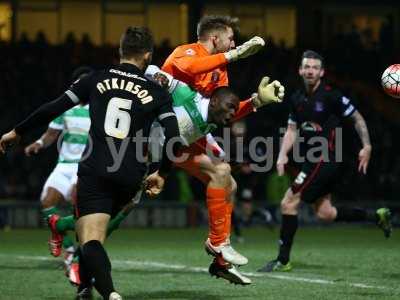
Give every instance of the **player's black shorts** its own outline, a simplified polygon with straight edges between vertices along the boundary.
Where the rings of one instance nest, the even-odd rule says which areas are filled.
[[[326,162],[321,161],[316,163],[312,163],[307,161],[301,165],[301,170],[297,176],[292,184],[291,188],[293,193],[301,193],[301,200],[308,203],[313,203],[317,201],[321,197],[331,193],[334,187],[337,183],[339,178],[341,165],[340,163],[332,161]]]
[[[78,179],[77,190],[77,200],[75,204],[75,213],[77,218],[86,215],[96,213],[105,213],[113,217],[128,203],[129,203],[139,190],[140,189],[143,177],[132,181],[132,185],[121,185],[109,179],[85,175],[80,175]]]

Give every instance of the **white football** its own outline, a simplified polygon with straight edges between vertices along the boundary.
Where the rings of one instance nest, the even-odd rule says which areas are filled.
[[[381,79],[381,83],[384,90],[388,95],[393,97],[396,98],[400,98],[400,64],[393,64],[386,69],[382,75]]]

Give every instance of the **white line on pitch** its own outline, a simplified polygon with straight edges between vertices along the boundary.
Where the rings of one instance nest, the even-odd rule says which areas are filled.
[[[141,266],[163,268],[167,269],[182,270],[189,270],[195,272],[208,272],[208,268],[194,267],[190,267],[183,265],[175,265],[158,262],[135,261],[123,260],[113,260],[114,264],[120,267],[126,267],[127,265],[136,266]],[[265,277],[284,280],[312,283],[331,285],[338,284],[338,282],[332,280],[318,279],[307,278],[290,276],[285,275],[271,274],[263,273],[241,272],[243,275],[251,277]],[[353,287],[363,288],[370,289],[388,289],[387,287],[381,286],[376,286],[359,283],[341,282]]]
[[[270,278],[283,280],[303,282],[327,285],[333,285],[342,283],[352,287],[362,288],[369,289],[391,289],[384,286],[366,285],[368,284],[347,282],[344,281],[338,282],[331,280],[312,278],[307,278],[301,277],[276,274],[262,273],[242,272],[245,276],[254,277],[266,277]],[[159,262],[140,261],[126,260],[112,260],[113,265],[118,269],[125,268],[128,266],[141,267],[148,267],[168,269],[179,270],[188,270],[194,272],[204,273],[208,273],[208,269],[201,267],[192,267],[184,265],[170,264]],[[36,256],[10,255],[0,254],[0,257],[14,257],[18,259],[29,260],[46,261],[50,261],[55,259],[50,257],[44,256]]]

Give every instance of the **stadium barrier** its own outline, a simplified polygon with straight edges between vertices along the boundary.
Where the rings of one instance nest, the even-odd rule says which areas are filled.
[[[183,204],[178,202],[164,201],[145,201],[142,203],[138,204],[130,214],[123,222],[121,226],[127,228],[133,227],[146,228],[150,227],[159,228],[180,228],[202,226],[207,224],[207,210],[203,203],[194,202],[187,204]],[[48,226],[43,221],[39,204],[37,203],[25,201],[0,200],[0,228],[6,227],[17,228],[36,228]],[[299,221],[303,224],[322,224],[317,221],[313,212],[309,206],[303,205],[299,213]],[[393,221],[396,226],[400,226],[400,203],[391,203],[389,206],[394,213],[394,217]],[[60,207],[60,214],[64,216],[72,213],[72,208],[65,205]],[[378,202],[366,202],[362,206],[372,210],[380,206]],[[255,221],[251,222],[252,225],[265,225],[268,221],[258,217]],[[265,212],[262,203],[256,203],[255,208]],[[275,219],[280,220],[279,211]],[[346,203],[350,206],[354,206],[354,203]]]

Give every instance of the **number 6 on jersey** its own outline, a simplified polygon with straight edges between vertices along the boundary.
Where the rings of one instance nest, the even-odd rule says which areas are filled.
[[[130,113],[125,110],[130,110],[132,105],[132,100],[125,99],[116,97],[111,98],[108,104],[106,113],[104,126],[105,132],[108,135],[119,139],[123,139],[127,137],[129,133],[131,121]]]

